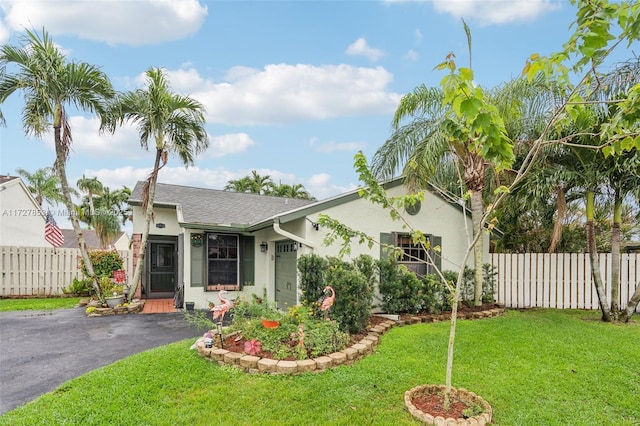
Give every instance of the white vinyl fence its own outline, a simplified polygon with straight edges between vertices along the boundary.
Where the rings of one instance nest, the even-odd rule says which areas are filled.
[[[70,286],[74,278],[82,279],[82,275],[79,249],[39,247],[0,246],[0,270],[1,274],[0,291],[0,296],[32,296],[37,295],[41,296],[63,294],[63,289]],[[132,273],[132,258],[131,251],[119,251],[124,261],[124,267],[128,274]]]
[[[524,308],[537,307],[567,309],[599,309],[599,303],[591,272],[591,265],[588,253],[553,254],[539,253],[509,254],[491,253],[491,263],[497,273],[496,280],[497,302],[511,308]],[[640,253],[626,253],[621,255],[620,287],[619,302],[621,308],[625,308],[640,279]],[[609,303],[611,302],[611,254],[599,254],[600,267]],[[640,312],[640,304],[636,311]]]

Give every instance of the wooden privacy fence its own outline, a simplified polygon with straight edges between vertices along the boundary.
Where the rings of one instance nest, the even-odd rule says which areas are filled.
[[[539,253],[509,254],[491,253],[491,263],[497,273],[496,280],[496,301],[512,308],[526,308],[535,307],[569,309],[599,309],[599,303],[591,272],[591,262],[587,253],[551,254]],[[640,253],[626,253],[621,255],[620,287],[619,302],[621,308],[625,308],[640,279]],[[600,267],[609,303],[611,302],[611,254],[599,254]],[[640,304],[636,311],[640,312]]]
[[[63,289],[71,284],[74,278],[82,279],[80,249],[37,247],[1,246],[0,259],[1,275],[0,296],[23,296],[63,294]],[[126,274],[132,274],[132,261],[133,257],[130,251],[118,251],[123,258]]]

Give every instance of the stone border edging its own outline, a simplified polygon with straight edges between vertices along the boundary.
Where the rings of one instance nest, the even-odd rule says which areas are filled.
[[[96,317],[127,314],[133,314],[142,312],[144,308],[145,300],[136,300],[130,303],[123,305],[119,305],[113,308],[104,307],[100,302],[91,300],[85,301],[81,300],[77,306],[85,309],[85,313],[87,308],[92,307],[96,309],[87,315],[87,317]]]
[[[229,351],[215,346],[206,349],[203,336],[197,340],[195,345],[199,356],[209,361],[214,361],[221,365],[226,365],[236,367],[248,373],[289,374],[297,374],[311,372],[321,372],[343,365],[350,365],[374,351],[379,342],[379,337],[394,326],[403,326],[408,322],[401,320],[396,321],[389,319],[371,328],[366,336],[357,343],[340,351],[324,356],[311,359],[291,361],[287,360],[277,360]],[[499,316],[504,313],[504,306],[486,311],[468,313],[473,315],[468,316],[464,313],[458,313],[458,319],[478,319]],[[437,322],[450,319],[449,315],[443,314],[441,315],[431,315],[424,317],[411,317],[409,324],[424,322]]]
[[[462,388],[451,388],[451,395],[456,396],[466,401],[481,405],[484,411],[482,414],[468,418],[446,418],[439,416],[435,417],[418,409],[412,402],[414,396],[421,393],[425,393],[444,392],[447,387],[443,385],[421,385],[413,388],[405,392],[404,400],[407,407],[412,416],[424,422],[429,425],[448,425],[471,426],[469,425],[483,426],[490,423],[492,418],[492,407],[482,398],[474,393]]]

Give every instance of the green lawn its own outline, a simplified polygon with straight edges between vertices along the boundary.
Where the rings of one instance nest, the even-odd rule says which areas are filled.
[[[7,299],[0,299],[0,312],[9,311],[34,310],[50,310],[62,308],[74,308],[82,298],[77,297],[59,298],[61,297],[52,297],[50,298],[41,298]]]
[[[444,382],[449,323],[397,326],[384,335],[375,353],[356,363],[323,373],[294,376],[251,375],[206,361],[189,348],[195,338],[141,353],[68,382],[55,391],[0,417],[0,425],[369,425],[418,425],[405,408],[403,397],[405,391],[419,384]],[[599,312],[543,310],[514,311],[497,318],[459,322],[454,369],[454,385],[476,392],[493,406],[495,425],[640,425],[640,319],[625,325],[600,323]]]

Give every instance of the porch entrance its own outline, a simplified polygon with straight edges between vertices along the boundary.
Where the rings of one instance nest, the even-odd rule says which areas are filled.
[[[146,298],[151,299],[173,298],[176,290],[177,274],[177,237],[164,237],[161,239],[150,237],[147,254],[146,271],[146,277],[144,289]]]
[[[275,272],[275,300],[279,309],[286,311],[290,307],[297,305],[297,251],[298,243],[290,240],[285,241],[276,242]]]

